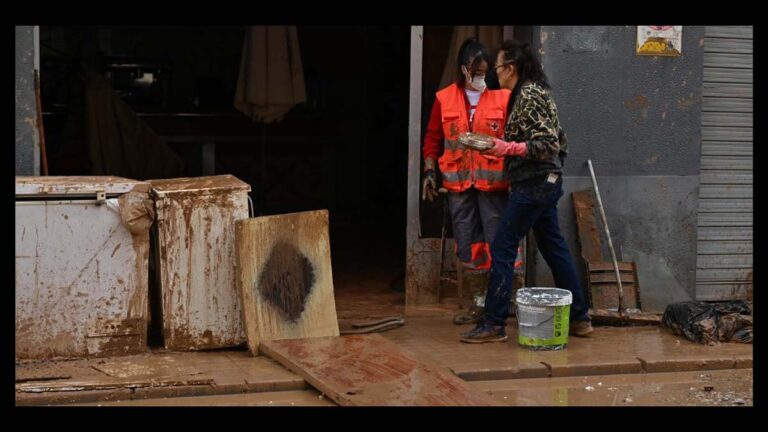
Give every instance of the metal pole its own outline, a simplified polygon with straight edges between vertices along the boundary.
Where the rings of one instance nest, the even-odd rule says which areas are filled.
[[[606,234],[617,281],[618,291],[618,299],[619,303],[618,307],[621,317],[625,316],[622,285],[621,281],[619,268],[608,225],[606,216],[599,191],[591,159],[587,161],[590,172],[595,194],[597,199],[599,208]]]
[[[421,236],[419,208],[420,201],[421,121],[421,113],[423,49],[423,26],[411,26],[410,57],[409,109],[408,156],[407,208],[406,239],[406,269],[418,268],[421,262],[418,258],[418,249]],[[424,283],[421,272],[406,271],[405,283],[406,299],[406,308],[419,302],[419,293]]]

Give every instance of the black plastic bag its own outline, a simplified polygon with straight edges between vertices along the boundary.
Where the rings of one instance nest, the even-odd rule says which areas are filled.
[[[731,301],[718,303],[692,302],[681,302],[668,305],[662,317],[662,325],[671,329],[674,334],[683,336],[692,341],[710,345],[714,345],[720,342],[728,342],[753,343],[753,329],[752,310],[751,305],[743,301]]]

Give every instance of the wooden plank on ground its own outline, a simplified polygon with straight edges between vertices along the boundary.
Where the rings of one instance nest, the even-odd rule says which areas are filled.
[[[17,384],[15,389],[17,393],[36,393],[59,392],[70,392],[127,388],[164,387],[197,386],[208,386],[215,385],[215,381],[209,377],[201,377],[197,378],[187,377],[179,377],[177,378],[145,379],[139,380],[134,379],[109,381],[103,380],[70,381],[60,382],[32,382]]]
[[[328,229],[328,212],[324,210],[260,217],[236,221],[236,235],[238,270],[238,289],[243,302],[246,335],[250,354],[258,355],[259,343],[270,340],[338,336],[339,330],[334,297]]]
[[[304,378],[310,384],[342,406],[485,406],[497,404],[490,396],[472,388],[465,382],[441,367],[422,363],[412,355],[380,334],[332,337],[262,342],[261,346],[262,352]]]
[[[624,316],[622,317],[619,312],[603,309],[591,309],[588,311],[593,323],[597,325],[605,324],[612,325],[659,325],[663,314],[639,312],[629,312]]]

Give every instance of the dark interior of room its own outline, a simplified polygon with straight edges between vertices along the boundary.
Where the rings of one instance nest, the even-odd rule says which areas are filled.
[[[213,174],[231,174],[250,185],[255,216],[321,209],[329,210],[331,250],[336,296],[341,298],[346,290],[370,294],[376,289],[404,303],[405,242],[409,91],[410,27],[387,27],[297,27],[307,100],[291,109],[281,121],[267,124],[253,121],[236,109],[233,104],[246,28],[238,26],[220,27],[147,26],[41,27],[40,31],[41,63],[41,89],[49,175],[94,175],[87,140],[83,70],[84,66],[108,78],[113,91],[184,161],[181,176],[204,176],[202,148],[205,141],[216,140]],[[436,53],[424,61],[424,103],[431,108],[451,36],[451,27],[428,27],[425,37],[425,52]],[[439,216],[439,203],[428,207]],[[425,214],[439,228],[441,220]]]

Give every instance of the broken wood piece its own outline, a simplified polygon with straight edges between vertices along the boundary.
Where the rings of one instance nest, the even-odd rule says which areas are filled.
[[[16,378],[14,383],[21,383],[37,381],[49,381],[66,379],[70,379],[72,375],[49,375],[47,376],[32,377],[20,378]]]
[[[339,330],[334,295],[328,229],[328,210],[306,212],[260,217],[236,221],[236,240],[238,279],[238,288],[242,301],[247,342],[251,355],[258,355],[260,343],[268,340],[338,336]]]
[[[307,382],[342,406],[489,406],[498,404],[489,395],[474,389],[444,368],[420,362],[411,354],[381,335],[363,335],[287,340],[275,340],[262,342],[261,349],[268,356],[304,378]]]
[[[30,393],[59,392],[102,390],[109,390],[123,388],[162,387],[179,386],[215,385],[213,378],[206,378],[204,379],[191,379],[187,380],[179,379],[166,380],[162,381],[154,380],[137,380],[121,382],[105,383],[101,383],[92,381],[80,382],[79,381],[47,384],[40,383],[30,384],[17,384],[15,388],[17,392]]]
[[[662,314],[658,314],[641,312],[634,312],[630,309],[627,310],[625,315],[623,317],[618,311],[614,311],[603,309],[590,309],[589,312],[590,317],[595,324],[620,325],[660,325]]]

